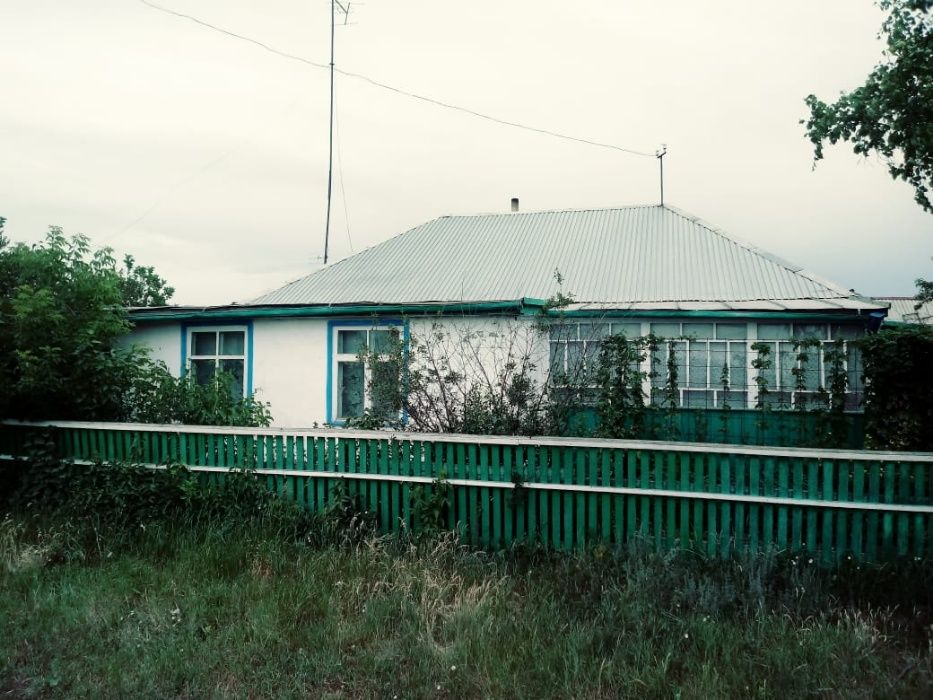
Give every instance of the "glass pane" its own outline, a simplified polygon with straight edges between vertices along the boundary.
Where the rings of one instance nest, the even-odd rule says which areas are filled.
[[[652,333],[663,338],[679,338],[681,335],[679,323],[651,323],[650,328]]]
[[[224,359],[220,361],[220,369],[224,372],[229,373],[232,377],[232,381],[231,392],[236,396],[244,396],[244,360]]]
[[[780,387],[784,389],[794,389],[796,380],[793,371],[797,364],[797,352],[794,348],[792,343],[785,343],[779,343],[779,353],[780,373],[779,377]]]
[[[808,338],[812,337],[822,340],[826,339],[826,324],[794,324],[794,338]]]
[[[567,379],[571,382],[582,381],[584,368],[583,359],[583,343],[579,341],[575,341],[566,343],[567,351]]]
[[[209,355],[216,355],[216,344],[217,332],[192,332],[192,355],[198,356]]]
[[[775,382],[777,357],[775,357],[776,343],[762,343],[771,350],[767,355],[753,351],[753,358],[752,362],[760,362],[769,366],[761,367],[758,371],[758,377],[766,381],[766,385],[768,389],[772,389],[776,388]]]
[[[337,354],[346,354],[357,355],[365,349],[367,332],[364,330],[340,330],[338,333]]]
[[[198,360],[196,359],[191,361],[191,369],[196,383],[202,385],[208,384],[213,376],[215,371],[215,360],[211,359],[207,360]]]
[[[364,365],[359,362],[338,362],[338,384],[337,417],[341,419],[362,416],[364,411],[364,398],[365,384]]]
[[[549,327],[549,333],[551,341],[566,340],[572,340],[577,339],[578,328],[576,323],[555,323]]]
[[[714,327],[712,323],[683,323],[683,335],[687,337],[698,339],[709,339],[713,338],[713,329]]]
[[[728,404],[729,408],[745,408],[747,404],[747,392],[743,391],[731,391],[720,392],[720,398],[721,406]]]
[[[861,337],[864,333],[864,328],[859,325],[843,325],[833,324],[831,327],[831,339],[852,339]]]
[[[730,365],[730,386],[735,389],[739,389],[747,386],[747,349],[744,343],[729,343]]]
[[[376,362],[373,368],[372,383],[372,409],[374,413],[387,419],[396,417],[401,408],[399,392],[400,388],[397,363],[391,362]]]
[[[241,331],[220,332],[220,355],[245,355],[245,333]]]
[[[741,324],[732,324],[720,323],[716,325],[716,337],[720,339],[747,339],[747,325],[743,323]]]
[[[697,388],[706,388],[707,384],[707,374],[709,362],[709,354],[705,343],[690,343],[689,356],[689,377],[686,386]]]
[[[759,340],[785,340],[791,337],[791,329],[790,324],[767,324],[759,323],[757,330]]]
[[[593,339],[598,339],[606,337],[610,335],[610,323],[581,323],[579,326],[580,339],[586,340]]]
[[[728,366],[729,359],[727,352],[727,344],[723,342],[711,342],[708,344],[710,350],[709,354],[710,374],[709,379],[711,387],[718,388],[722,388],[723,372],[725,366],[727,379],[731,382],[731,373]]]
[[[624,335],[629,339],[641,337],[641,323],[618,323],[614,322],[612,325],[612,335]]]
[[[585,344],[585,370],[588,383],[589,382],[595,381],[598,365],[601,343],[597,341],[587,341]]]
[[[709,391],[695,390],[686,390],[684,393],[684,406],[688,408],[713,408],[713,392]]]
[[[396,345],[399,334],[398,330],[391,329],[389,330],[374,330],[370,332],[370,343],[374,352],[381,354],[391,353]]]
[[[560,342],[550,342],[550,371],[553,378],[563,378],[565,371],[564,361],[565,357],[565,344]]]
[[[850,345],[847,349],[847,359],[848,387],[849,391],[862,392],[863,369],[861,363],[860,356],[856,347]]]

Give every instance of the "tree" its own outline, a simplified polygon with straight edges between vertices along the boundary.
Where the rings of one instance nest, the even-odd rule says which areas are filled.
[[[137,267],[131,256],[125,257],[123,269],[119,269],[109,247],[92,252],[87,236],[66,236],[59,227],[51,227],[43,242],[32,246],[20,243],[13,246],[3,234],[4,219],[0,216],[0,418],[39,419],[124,420],[244,425],[268,425],[271,419],[268,405],[230,391],[229,377],[218,374],[204,387],[190,377],[174,378],[162,363],[153,362],[145,350],[122,342],[131,327],[126,310],[127,305],[164,304],[173,292],[151,267]]]
[[[0,227],[0,417],[82,419],[116,419],[120,417],[121,397],[143,356],[139,350],[121,347],[119,340],[131,329],[122,302],[121,281],[109,248],[90,253],[88,238],[80,235],[66,237],[59,227],[51,227],[42,243],[32,246],[22,244],[10,245]]]
[[[929,192],[933,175],[933,22],[929,13],[933,0],[879,0],[878,6],[888,14],[882,25],[879,37],[885,37],[886,45],[882,60],[869,75],[863,85],[848,93],[843,93],[835,103],[828,104],[811,94],[804,99],[810,110],[810,118],[804,121],[807,135],[813,144],[815,161],[822,159],[824,141],[834,145],[841,140],[851,143],[855,153],[866,156],[874,152],[884,159],[893,178],[907,181],[914,189],[915,201],[927,211],[933,213]]]
[[[137,266],[133,256],[128,254],[124,256],[123,267],[119,272],[121,281],[121,290],[124,307],[146,307],[166,305],[174,294],[174,288],[167,285],[166,281],[157,274],[152,266]]]

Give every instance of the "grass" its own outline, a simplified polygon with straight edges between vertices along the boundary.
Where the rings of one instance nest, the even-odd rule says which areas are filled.
[[[470,550],[445,535],[420,541],[368,536],[326,547],[279,536],[260,519],[191,523],[154,519],[144,527],[102,527],[86,520],[40,519],[16,514],[0,523],[0,697],[529,697],[798,697],[803,695],[929,697],[933,687],[933,635],[929,562],[912,562],[900,567],[827,573],[802,558],[764,556],[714,563],[687,553],[659,555],[635,549],[617,555],[600,549],[581,555],[558,555],[518,548],[498,556]]]

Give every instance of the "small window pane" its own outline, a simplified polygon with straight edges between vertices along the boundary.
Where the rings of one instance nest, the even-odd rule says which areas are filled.
[[[720,393],[720,405],[723,406],[727,404],[731,408],[745,408],[747,401],[747,393],[744,391],[735,391],[731,390]]]
[[[686,390],[684,393],[684,406],[688,408],[709,408],[713,407],[713,392],[709,391],[695,390]]]
[[[230,374],[232,378],[231,392],[236,396],[243,396],[244,392],[244,360],[224,359],[220,361],[220,369],[224,372]]]
[[[663,338],[678,338],[681,336],[680,325],[679,323],[651,323],[650,328],[652,333]]]
[[[571,382],[583,381],[584,362],[583,359],[583,343],[579,341],[567,343],[567,379]]]
[[[611,331],[613,335],[623,335],[630,339],[641,337],[641,323],[619,323],[613,322]]]
[[[197,356],[208,355],[216,355],[216,346],[217,332],[194,332],[192,335],[192,354]]]
[[[790,324],[763,324],[759,323],[757,330],[759,340],[786,340],[791,338],[791,329]]]
[[[366,330],[339,330],[338,337],[337,350],[338,354],[348,354],[357,355],[366,348]]]
[[[364,411],[364,398],[365,384],[364,365],[359,362],[338,362],[338,387],[337,416],[342,419],[362,416]]]
[[[202,385],[208,384],[213,376],[215,371],[215,360],[211,359],[207,360],[198,360],[196,359],[191,361],[191,369],[196,383]]]
[[[563,379],[565,372],[564,362],[566,344],[558,342],[550,342],[550,370],[553,377]]]
[[[780,351],[779,361],[780,363],[780,386],[784,389],[794,389],[796,380],[793,370],[798,366],[797,357],[797,352],[794,348],[792,343],[779,343]]]
[[[240,331],[220,332],[220,355],[244,355],[245,342],[244,339],[244,332]]]
[[[716,325],[716,337],[719,339],[733,340],[731,339],[747,339],[747,325],[743,323],[739,324],[732,324],[720,323]]]
[[[707,384],[707,371],[709,363],[709,355],[705,343],[690,343],[689,358],[690,365],[688,382],[687,386],[695,388],[706,388]]]
[[[731,343],[729,348],[730,362],[730,387],[737,389],[747,386],[747,349],[743,343]]]
[[[831,337],[833,340],[838,339],[852,339],[862,337],[864,333],[864,327],[857,325],[843,325],[833,324],[831,327]]]
[[[687,337],[694,338],[700,340],[713,338],[713,329],[714,327],[712,323],[683,323],[683,335]]]
[[[400,400],[399,368],[396,362],[389,361],[374,363],[372,377],[372,409],[375,414],[386,419],[395,418],[401,409]]]
[[[559,323],[549,326],[549,332],[550,340],[555,341],[576,340],[578,331],[577,324],[571,323]]]
[[[581,323],[579,326],[580,339],[586,340],[595,339],[600,339],[610,335],[610,323]]]
[[[376,353],[381,354],[391,353],[395,344],[395,340],[398,336],[398,330],[374,330],[370,332],[370,342],[372,350]]]
[[[768,389],[775,389],[776,367],[777,359],[775,355],[777,343],[761,343],[771,350],[767,355],[756,351],[752,361],[765,363],[771,366],[761,367],[758,371],[758,377],[766,381]]]
[[[794,324],[794,338],[816,338],[822,340],[826,340],[826,326],[823,324]]]

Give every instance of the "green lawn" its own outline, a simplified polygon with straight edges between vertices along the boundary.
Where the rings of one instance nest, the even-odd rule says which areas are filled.
[[[802,559],[765,558],[713,563],[688,555],[660,556],[632,551],[620,557],[598,549],[585,555],[555,555],[519,550],[496,556],[470,551],[443,537],[416,543],[371,537],[334,547],[313,546],[276,537],[258,524],[169,526],[155,522],[130,532],[97,531],[61,521],[36,522],[10,515],[0,527],[0,697],[559,697],[798,697],[803,695],[929,697],[933,688],[933,653],[928,564],[913,562],[914,571],[850,569],[837,578]]]

